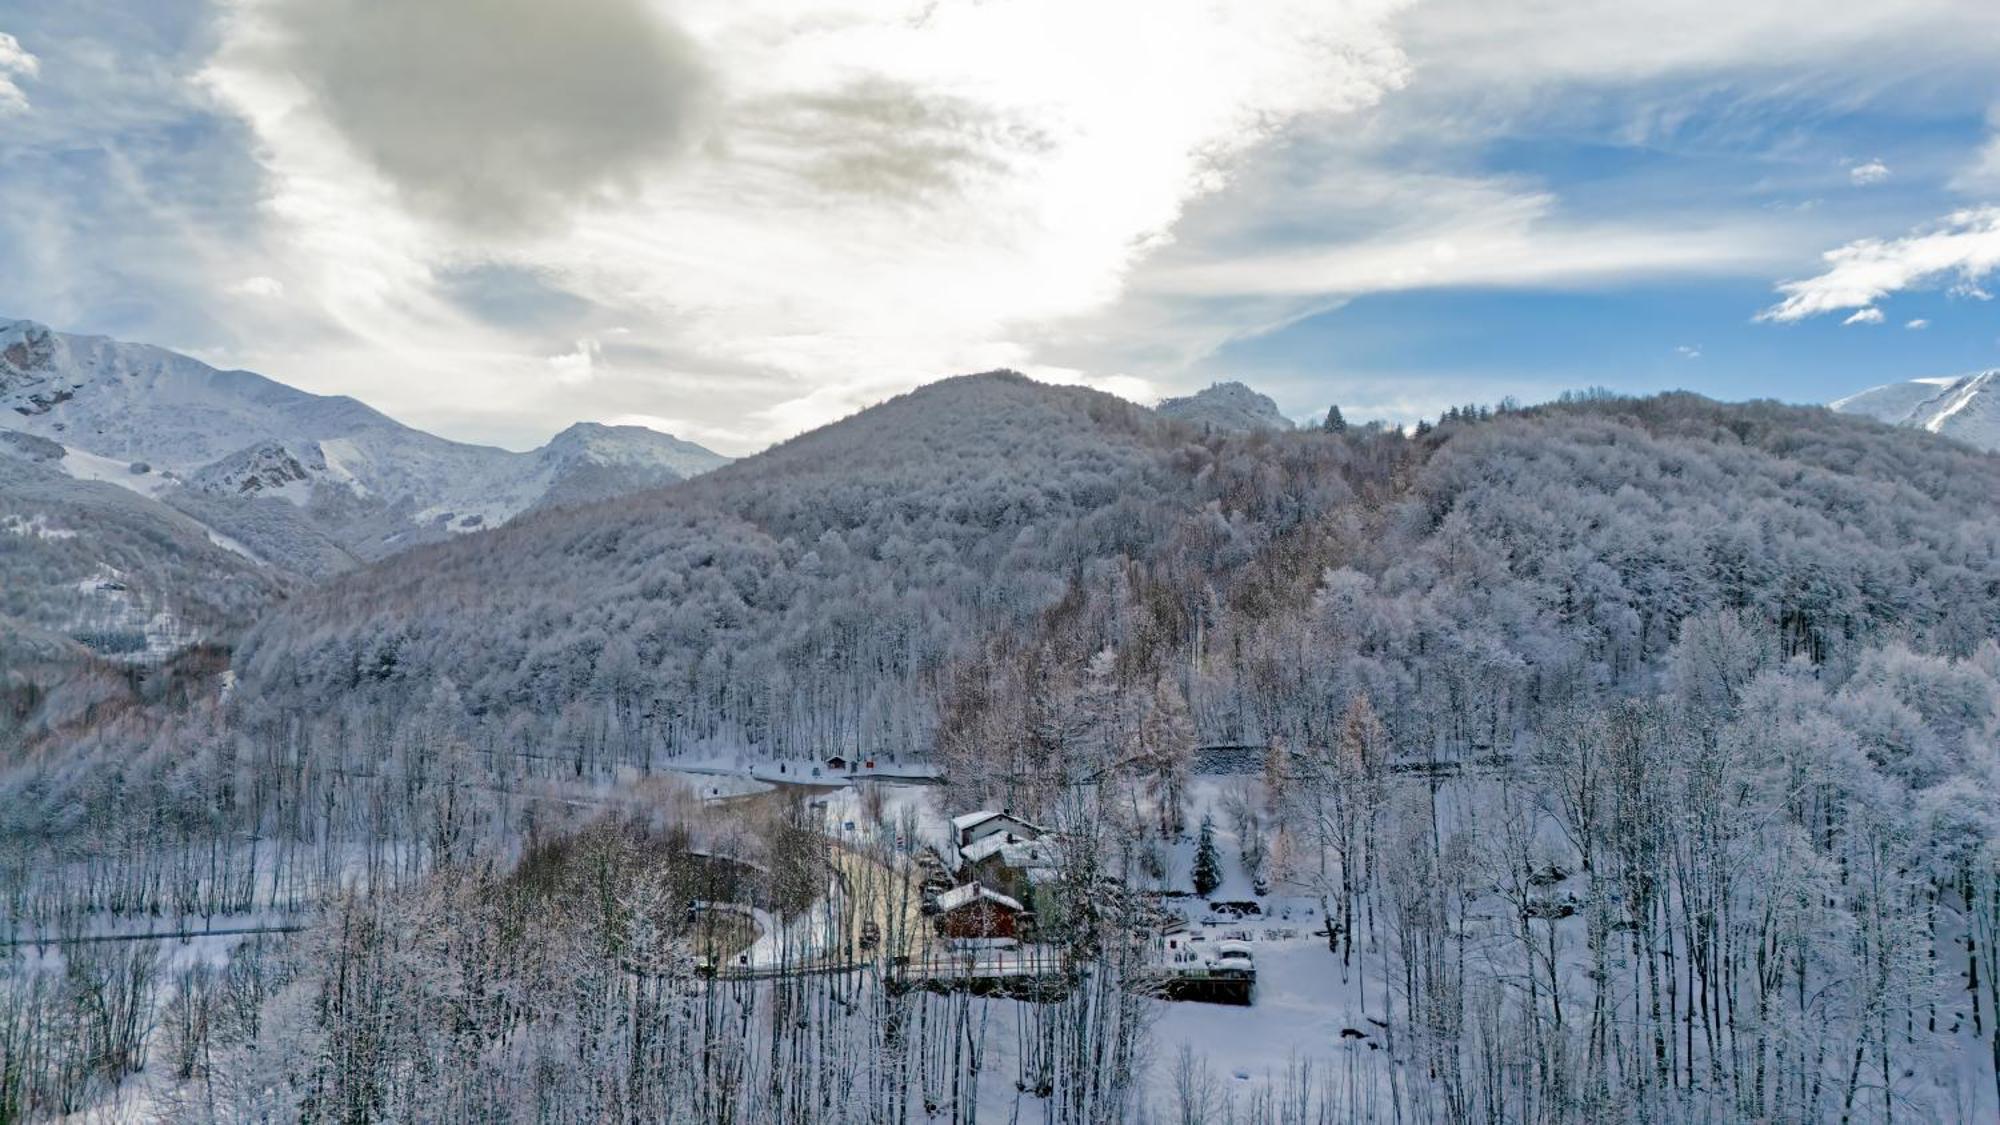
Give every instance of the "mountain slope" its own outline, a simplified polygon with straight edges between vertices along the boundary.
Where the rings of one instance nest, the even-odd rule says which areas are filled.
[[[2000,369],[1967,376],[1925,379],[1877,387],[1829,404],[1836,412],[1858,414],[1892,424],[1926,430],[1987,450],[2000,450]]]
[[[585,503],[698,476],[728,463],[728,459],[695,444],[639,426],[615,426],[580,421],[558,434],[532,454],[536,459],[535,479],[542,491],[531,507]]]
[[[523,453],[454,442],[403,425],[351,398],[311,395],[246,371],[221,371],[165,349],[55,332],[28,321],[0,322],[0,428],[58,443],[68,451],[59,466],[72,477],[107,481],[182,508],[269,558],[296,560],[311,577],[345,567],[339,553],[370,560],[418,543],[501,523],[535,506],[598,498],[674,482],[728,461],[698,446],[642,428],[578,424],[539,450]],[[297,515],[257,506],[274,500],[290,505]]]
[[[1168,463],[1176,444],[1148,411],[1098,392],[1038,385],[1013,374],[989,374],[937,383],[679,486],[583,508],[532,513],[491,535],[427,547],[337,580],[248,636],[239,663],[259,690],[332,702],[374,690],[400,693],[449,671],[469,708],[495,715],[520,706],[553,715],[578,698],[599,698],[618,714],[649,707],[662,683],[684,686],[652,715],[680,741],[735,737],[770,746],[868,738],[881,745],[915,748],[932,722],[923,684],[974,630],[1020,619],[1061,596],[1070,568],[1118,553],[1165,516],[1152,509],[1180,486]]]
[[[1446,423],[1422,439],[1389,432],[1273,434],[1270,441],[1188,440],[1186,429],[1111,397],[994,374],[937,383],[681,486],[582,509],[529,515],[490,537],[433,546],[309,592],[260,623],[239,652],[239,670],[259,700],[319,710],[364,699],[402,700],[447,678],[470,713],[534,724],[556,715],[565,740],[629,739],[673,749],[715,743],[786,753],[836,746],[921,753],[936,746],[940,723],[962,744],[992,748],[1041,732],[1032,714],[982,726],[1003,675],[982,664],[981,645],[1047,619],[1080,633],[1026,649],[1020,683],[1046,697],[1052,660],[1085,662],[1106,646],[1204,645],[1176,666],[1201,669],[1186,689],[1202,737],[1245,744],[1290,730],[1301,657],[1262,626],[1306,617],[1332,571],[1351,567],[1362,618],[1394,633],[1370,659],[1373,692],[1405,730],[1463,730],[1480,707],[1448,696],[1457,676],[1506,683],[1514,698],[1542,698],[1552,675],[1636,687],[1654,682],[1682,617],[1704,606],[1754,613],[1789,650],[1827,660],[1890,628],[1958,650],[2000,625],[1996,459],[1815,410],[1718,405],[1688,396],[1521,411]],[[1523,720],[1505,710],[1483,712],[1488,746]],[[1082,606],[1102,597],[1104,624],[1075,627]]]
[[[1312,1068],[1439,1118],[1463,1090],[1472,1116],[1738,1120],[1750,1095],[1845,1115],[1839,1092],[1879,1065],[1883,1106],[1926,1120],[1991,1120],[1990,1044],[1951,1012],[1996,1010],[1991,974],[1967,974],[1958,935],[1988,932],[1958,894],[1992,875],[2000,708],[2000,456],[1818,408],[1595,396],[1540,408],[1456,411],[1423,432],[1203,433],[1101,395],[989,374],[930,386],[679,487],[530,514],[493,533],[437,543],[338,578],[269,614],[238,650],[228,697],[164,731],[137,714],[0,771],[0,845],[14,932],[188,916],[204,867],[231,914],[282,916],[333,893],[354,939],[276,945],[296,968],[243,985],[262,1029],[214,1043],[215,1090],[251,1090],[257,1112],[290,1120],[333,1104],[305,1080],[346,1037],[382,1045],[341,1102],[402,1119],[436,1108],[427,1088],[371,1076],[424,1072],[466,1106],[556,1104],[581,1117],[632,1117],[629,1090],[654,1089],[686,1007],[601,1004],[642,959],[689,948],[655,922],[715,893],[688,882],[632,884],[622,867],[658,873],[681,846],[809,874],[825,870],[816,824],[915,852],[921,821],[868,813],[867,788],[762,830],[652,774],[675,751],[807,754],[932,752],[941,810],[1002,807],[1057,828],[1062,845],[1047,929],[1111,989],[1159,916],[1127,914],[1114,887],[1185,888],[1193,822],[1234,836],[1226,886],[1269,874],[1267,911],[1324,922],[1327,939],[1258,945],[1260,1019],[1304,1010],[1297,1034],[1342,1052]],[[807,1003],[777,1031],[696,1030],[746,1059],[787,1054],[786,1042],[877,1043],[881,1031],[870,1003]],[[1383,1007],[1381,1050],[1330,1035],[1325,1013],[1367,1013],[1372,989],[1345,962],[1356,945],[1424,1008]],[[999,1104],[1020,1108],[1031,1082],[1100,1073],[1096,1049],[987,1068]],[[1168,1059],[1176,1023],[1190,1048],[1222,1049],[1217,1016],[1176,1005],[1132,1054]],[[299,1000],[345,990],[408,1001],[343,1017]],[[535,1059],[645,1059],[646,1075],[607,1083],[603,1066],[521,1067]],[[1020,1010],[1059,1021],[1106,1010],[1109,989]],[[78,1027],[100,993],[70,987],[43,1026]],[[1588,1021],[1546,1016],[1595,1011],[1633,1050],[1590,1051]],[[893,1085],[847,1117],[895,1117],[919,1092]],[[1696,1078],[1666,1080],[1646,1042],[1677,1045]],[[1742,1041],[1680,1030],[1755,1011]],[[1217,776],[1200,746],[1230,751],[1249,775]],[[1299,1104],[1351,1109],[1358,1104],[1299,1083]],[[1331,877],[1357,854],[1381,860],[1367,880]],[[1571,1057],[1584,1069],[1547,1078],[1534,1059]],[[1507,1000],[1551,964],[1543,999]],[[572,929],[521,929],[520,918],[579,918]],[[636,832],[696,828],[665,849]],[[745,1119],[814,1118],[761,1103]],[[466,990],[467,968],[491,964],[487,988]]]
[[[1281,413],[1274,400],[1239,382],[1215,383],[1192,396],[1165,399],[1155,407],[1156,412],[1164,416],[1200,427],[1219,431],[1292,430],[1295,424]]]
[[[258,611],[284,594],[287,584],[208,528],[164,505],[104,482],[75,480],[48,463],[0,455],[0,618],[73,639],[100,656],[116,660],[157,660],[198,641],[241,627]]]

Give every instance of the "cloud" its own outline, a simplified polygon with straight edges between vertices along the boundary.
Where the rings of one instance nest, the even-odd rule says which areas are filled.
[[[732,426],[708,424],[690,417],[667,417],[644,413],[624,413],[601,418],[603,424],[614,426],[638,426],[715,448],[739,448],[754,447],[759,443],[761,435]]]
[[[1460,286],[1565,289],[1744,274],[1769,279],[1838,241],[1838,198],[1811,216],[1764,208],[1815,193],[1840,152],[1799,141],[1891,87],[1957,113],[1986,106],[2000,20],[1953,0],[1831,1],[1803,23],[1779,6],[1720,0],[1092,0],[402,0],[71,0],[6,18],[42,58],[34,110],[0,127],[0,261],[0,305],[218,356],[318,390],[353,394],[414,423],[479,440],[531,446],[574,417],[656,416],[738,453],[946,373],[1009,366],[1113,386],[1204,384],[1216,350],[1365,293]],[[1648,177],[1579,178],[1567,152],[1646,143]],[[1783,186],[1716,192],[1718,158],[1755,158]],[[283,300],[244,300],[249,277],[282,278]],[[1381,396],[1430,394],[1385,371]]]
[[[557,383],[567,386],[577,386],[591,381],[602,356],[602,348],[600,342],[594,339],[586,338],[577,340],[574,350],[568,353],[548,357],[548,363],[554,371]]]
[[[234,294],[271,299],[281,298],[284,293],[283,283],[274,278],[260,275],[246,278],[229,287],[228,291]]]
[[[734,124],[751,143],[809,155],[799,163],[799,174],[808,182],[828,192],[861,198],[917,200],[957,191],[983,177],[1004,175],[1010,166],[1051,148],[1056,142],[1030,119],[1012,119],[970,96],[927,89],[911,81],[876,75],[863,75],[828,89],[774,96],[742,108]]]
[[[1849,168],[1849,176],[1852,183],[1858,186],[1868,186],[1880,183],[1888,179],[1891,174],[1890,168],[1881,159],[1875,159],[1862,163],[1855,164]]]
[[[1785,299],[1757,314],[1760,321],[1791,322],[1822,313],[1869,308],[1886,296],[1903,290],[1936,287],[1955,278],[1954,292],[1967,296],[1978,290],[1977,283],[2000,267],[2000,206],[1960,210],[1928,228],[1894,239],[1861,239],[1822,254],[1827,268],[1815,277],[1781,283],[1777,288]]]
[[[1948,181],[1948,187],[1965,195],[1978,196],[2000,191],[2000,102],[1988,107],[1986,119],[1989,135],[1969,163]]]
[[[1022,373],[1041,382],[1062,385],[1078,385],[1105,392],[1133,402],[1152,404],[1164,396],[1162,389],[1149,378],[1123,373],[1103,375],[1071,368],[1032,364],[1023,366]]]
[[[1405,45],[1424,79],[1499,96],[1570,85],[1585,94],[1681,75],[1696,76],[1705,92],[1732,78],[1783,72],[1787,96],[1822,89],[1849,100],[1907,77],[1940,78],[1955,66],[1975,75],[1987,69],[2000,39],[2000,19],[1985,10],[1973,14],[1961,0],[1904,0],[1892,5],[1860,0],[1833,0],[1815,7],[1813,20],[1800,20],[1790,5],[1722,0],[1433,0],[1408,11],[1399,23]]]
[[[24,49],[13,35],[0,32],[0,117],[30,109],[30,103],[16,80],[22,78],[33,79],[39,74],[40,63],[38,58]]]
[[[1676,352],[1684,358],[1690,360],[1697,360],[1701,358],[1702,352],[1698,345],[1684,345],[1676,347]]]
[[[589,123],[582,171],[538,167],[564,125],[601,108],[580,94],[550,110],[502,89],[490,109],[417,70],[451,38],[444,18],[340,0],[356,27],[298,0],[234,0],[203,82],[252,129],[269,184],[263,214],[290,293],[320,309],[363,351],[394,358],[360,374],[331,348],[286,365],[420,421],[471,403],[526,419],[573,406],[550,388],[547,339],[601,338],[616,324],[635,329],[620,345],[663,357],[656,366],[592,367],[590,411],[607,416],[612,393],[629,413],[684,414],[637,401],[645,387],[703,397],[709,422],[731,417],[768,439],[786,435],[946,373],[1033,364],[1030,343],[1115,305],[1135,267],[1170,242],[1186,207],[1231,185],[1247,156],[1301,123],[1323,122],[1372,104],[1407,76],[1385,22],[1402,0],[1103,1],[1021,0],[1004,4],[795,0],[780,4],[685,0],[674,7],[686,43],[660,65],[709,74],[698,115],[638,111],[639,125]],[[536,5],[553,13],[503,41],[531,56],[554,36],[561,64],[525,63],[524,90],[556,83],[560,73],[611,72],[580,90],[624,89],[621,68],[569,44],[569,5]],[[563,328],[508,318],[488,281],[524,278],[574,304]],[[478,91],[516,79],[490,71],[498,47],[437,64]],[[563,210],[562,231],[531,230],[518,220],[545,207]],[[401,120],[412,99],[442,99],[441,118]],[[475,396],[451,390],[483,366],[490,373]],[[608,22],[613,0],[590,0],[585,13]],[[429,144],[439,129],[462,125],[469,135]],[[443,10],[466,18],[473,0],[448,0]],[[391,374],[421,361],[423,380]],[[642,83],[635,100],[659,105]]]
[[[684,151],[707,95],[709,80],[693,43],[642,0],[420,0],[282,0],[272,12],[277,54],[310,93],[313,105],[358,153],[393,184],[413,207],[471,230],[544,228],[576,207],[609,193],[630,192],[658,166]]]
[[[1883,323],[1885,318],[1881,310],[1872,307],[1862,309],[1854,313],[1843,321],[1843,325],[1867,324],[1871,325]]]
[[[1640,223],[1578,222],[1557,217],[1553,196],[1536,194],[1498,197],[1487,205],[1379,235],[1321,245],[1266,250],[1167,267],[1149,272],[1143,283],[1156,291],[1184,295],[1357,295],[1369,293],[1464,287],[1581,287],[1673,275],[1745,272],[1774,262],[1778,253],[1775,233],[1763,225],[1652,226]]]
[[[2000,133],[1984,142],[1973,163],[1952,179],[1951,185],[1954,189],[1970,193],[2000,190]]]
[[[1922,318],[1915,318],[1906,322],[1904,327],[1909,330],[1922,330],[1928,328],[1930,324],[1929,320]]]

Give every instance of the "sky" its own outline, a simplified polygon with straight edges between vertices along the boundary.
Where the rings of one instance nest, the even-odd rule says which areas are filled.
[[[1147,401],[1235,378],[1273,395],[1288,414],[1409,422],[1463,402],[1535,401],[1582,386],[1823,402],[1881,383],[2000,366],[2000,4],[1967,0],[1677,0],[500,0],[0,0],[0,315],[157,344],[324,393],[349,393],[407,422],[459,439],[528,448],[577,420],[645,424],[740,455],[941,376],[1004,367]]]

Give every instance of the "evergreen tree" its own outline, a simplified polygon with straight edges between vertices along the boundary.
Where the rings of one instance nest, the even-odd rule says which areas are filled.
[[[1222,884],[1219,853],[1214,838],[1213,817],[1205,813],[1200,827],[1192,874],[1194,889],[1197,895],[1205,898],[1211,894]]]
[[[1322,432],[1332,434],[1344,433],[1348,427],[1338,405],[1334,404],[1329,409],[1322,426]]]

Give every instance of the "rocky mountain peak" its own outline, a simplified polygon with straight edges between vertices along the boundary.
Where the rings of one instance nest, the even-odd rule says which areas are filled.
[[[1199,426],[1225,431],[1292,430],[1295,424],[1282,414],[1274,400],[1242,383],[1233,381],[1216,383],[1194,395],[1165,399],[1154,409],[1161,415]]]

